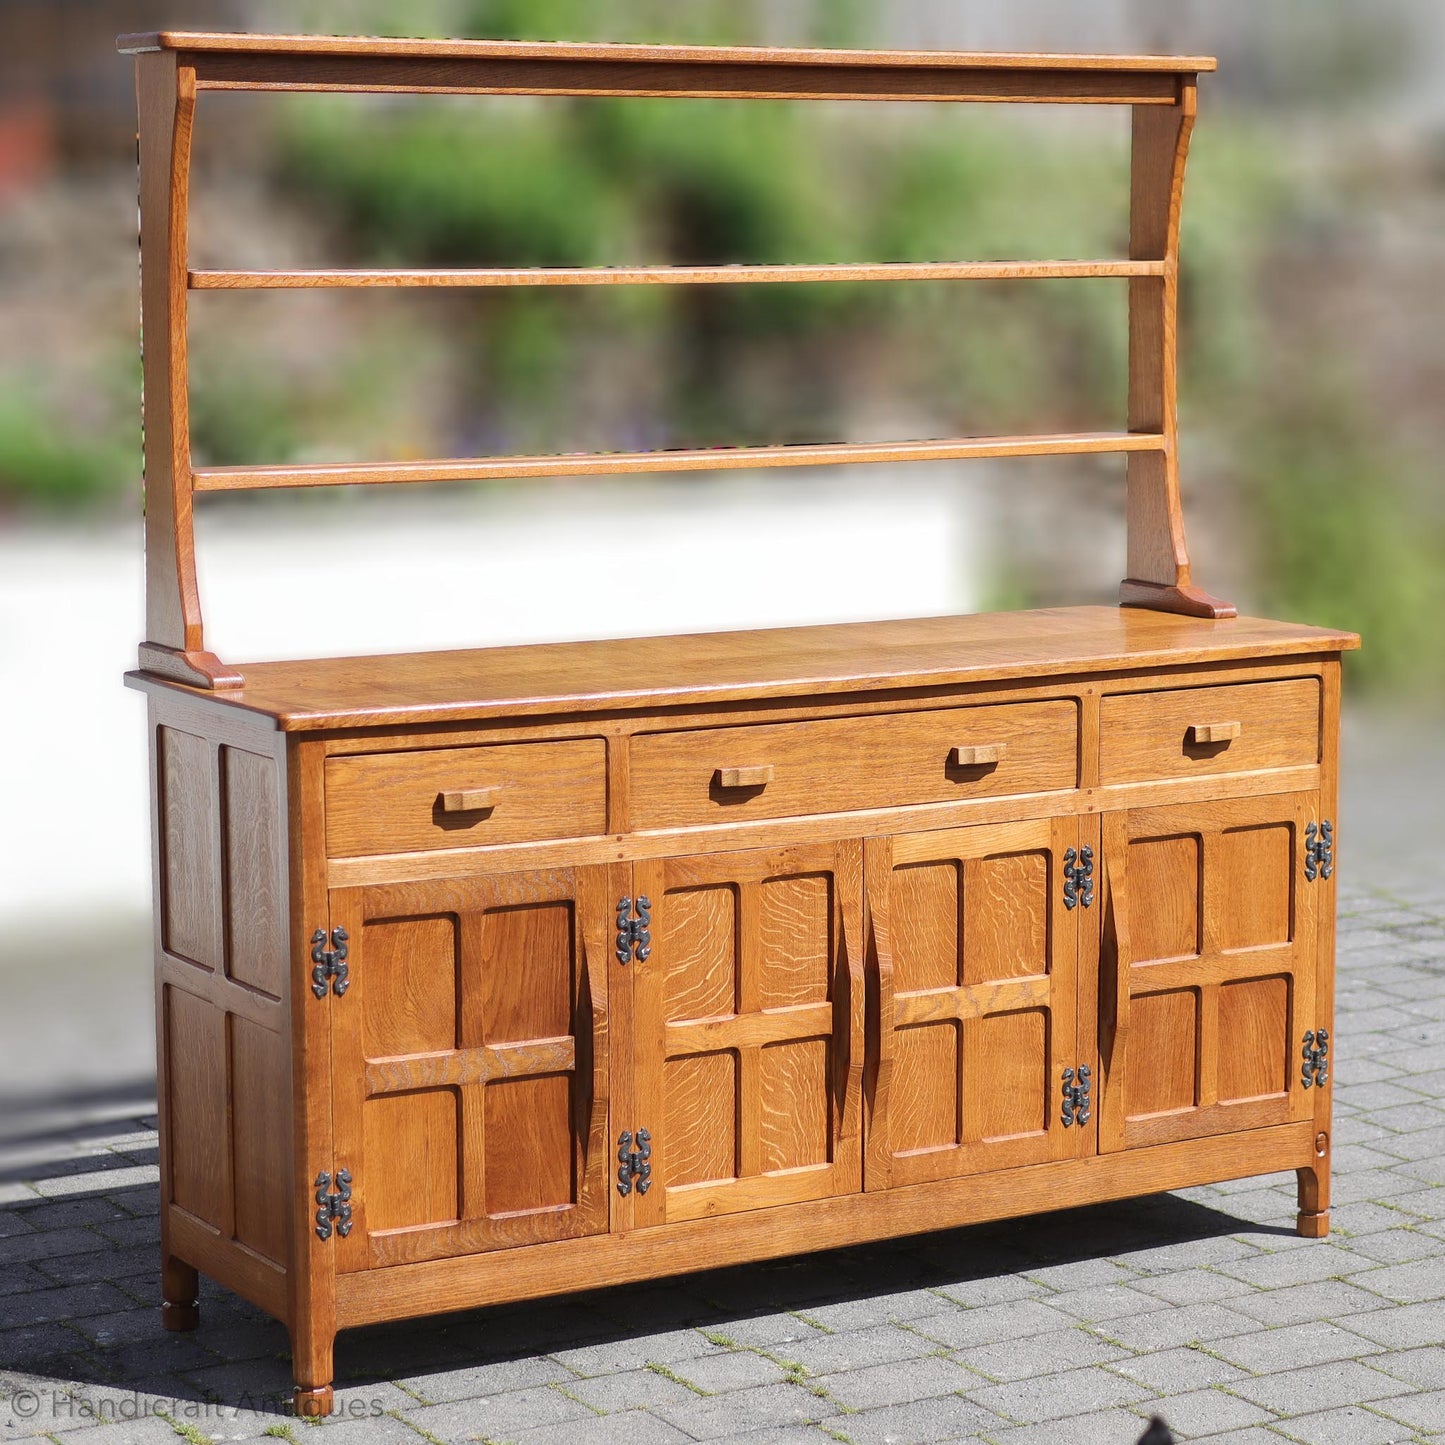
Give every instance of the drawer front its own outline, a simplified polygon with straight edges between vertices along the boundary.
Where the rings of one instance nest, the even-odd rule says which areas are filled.
[[[632,740],[630,814],[633,828],[648,829],[925,804],[1004,794],[1070,789],[1077,784],[1077,707],[1072,701],[1063,700],[644,735]]]
[[[601,834],[606,826],[606,744],[600,739],[575,740],[337,757],[326,762],[326,828],[328,856],[338,857],[531,841]]]
[[[1321,685],[1316,677],[1108,696],[1101,701],[1100,781],[1102,785],[1309,765],[1319,762]]]

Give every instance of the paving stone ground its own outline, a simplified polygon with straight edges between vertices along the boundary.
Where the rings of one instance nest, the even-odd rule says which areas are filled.
[[[271,1439],[384,1445],[476,1441],[571,1445],[704,1441],[986,1442],[991,1445],[1130,1445],[1156,1411],[1185,1439],[1256,1445],[1445,1441],[1445,880],[1399,895],[1363,889],[1342,893],[1335,1059],[1334,1232],[1326,1243],[1296,1238],[1292,1173],[816,1256],[344,1334],[337,1351],[341,1415],[315,1425],[288,1418],[288,1341],[279,1324],[208,1284],[198,1331],[173,1337],[158,1328],[155,1122],[121,1102],[63,1130],[35,1115],[23,1165],[0,1166],[0,1442],[42,1435],[69,1445]]]

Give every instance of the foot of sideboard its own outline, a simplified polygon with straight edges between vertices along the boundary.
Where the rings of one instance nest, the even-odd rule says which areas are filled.
[[[1321,1157],[1318,1164],[1297,1169],[1298,1212],[1296,1230],[1301,1237],[1318,1239],[1327,1237],[1329,1232],[1330,1200],[1330,1175],[1327,1137],[1321,1134],[1315,1143]]]
[[[295,1386],[293,1392],[293,1406],[295,1415],[305,1418],[318,1418],[330,1415],[334,1408],[334,1389],[330,1384],[313,1387]]]
[[[196,1329],[199,1319],[199,1277],[196,1269],[180,1260],[167,1256],[162,1261],[162,1323],[165,1331],[182,1332]]]

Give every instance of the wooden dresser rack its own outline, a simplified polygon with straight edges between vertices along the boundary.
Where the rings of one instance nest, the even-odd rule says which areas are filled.
[[[1203,57],[956,54],[162,33],[121,38],[139,83],[148,635],[129,683],[148,694],[153,798],[164,1323],[193,1329],[200,1269],[288,1324],[299,1412],[328,1413],[337,1329],[1289,1168],[1299,1171],[1301,1233],[1327,1232],[1338,706],[1344,633],[1245,617],[1193,585],[1180,506],[1175,386],[1180,197]],[[187,245],[191,135],[199,93],[228,90],[1127,104],[1133,113],[1130,256],[1108,260],[385,270],[191,270]],[[187,309],[190,291],[255,288],[755,283],[1122,277],[1129,281],[1129,415],[1120,432],[331,465],[192,466],[188,420]],[[193,553],[195,494],[250,489],[1090,453],[1127,453],[1127,572],[1121,606],[235,667],[206,650]]]

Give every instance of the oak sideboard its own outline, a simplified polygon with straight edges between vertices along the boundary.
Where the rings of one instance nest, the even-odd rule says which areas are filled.
[[[133,686],[148,695],[153,809],[164,1324],[194,1328],[200,1270],[287,1323],[300,1413],[329,1412],[337,1330],[1287,1169],[1298,1171],[1300,1233],[1328,1232],[1338,708],[1344,632],[1245,617],[1192,583],[1179,502],[1173,368],[1180,190],[1202,57],[1010,56],[164,34],[122,39],[138,57],[149,621]],[[1130,312],[1129,424],[1119,433],[377,464],[194,467],[188,441],[185,335],[193,290],[384,284],[593,284],[600,272],[193,272],[185,249],[190,136],[198,92],[228,88],[1104,103],[1133,107],[1132,254],[1118,261],[624,268],[607,284],[953,277],[1056,275],[1127,277]],[[1128,572],[1121,604],[903,621],[231,666],[204,647],[191,530],[195,494],[249,488],[1093,452],[1127,455]]]

